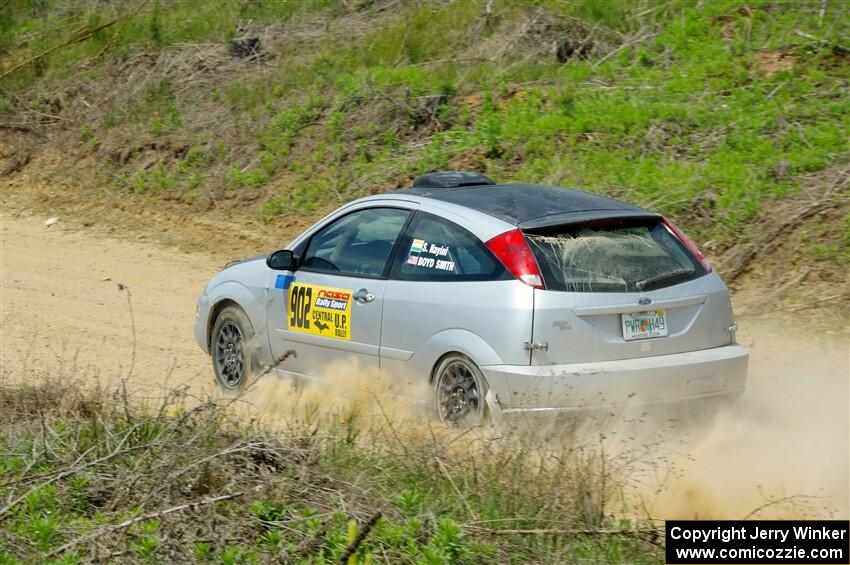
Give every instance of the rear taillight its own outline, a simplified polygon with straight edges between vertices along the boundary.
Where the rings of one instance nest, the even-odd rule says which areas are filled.
[[[689,238],[680,230],[667,218],[662,218],[661,222],[668,231],[681,242],[696,259],[704,269],[706,273],[711,272],[712,268],[709,262],[693,241]]]
[[[543,279],[540,272],[539,267],[529,246],[521,230],[516,229],[498,235],[487,241],[486,245],[508,270],[513,275],[522,282],[534,288],[544,289]]]

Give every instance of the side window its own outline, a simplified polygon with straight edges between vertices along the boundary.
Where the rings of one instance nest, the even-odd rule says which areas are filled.
[[[417,212],[405,234],[399,248],[391,276],[396,279],[409,280],[434,281],[496,280],[505,275],[505,269],[480,240],[469,231],[454,223],[428,213]]]
[[[351,213],[335,221],[313,235],[302,260],[302,266],[305,270],[360,276],[379,277],[383,275],[394,245],[411,211],[392,208],[371,208]]]

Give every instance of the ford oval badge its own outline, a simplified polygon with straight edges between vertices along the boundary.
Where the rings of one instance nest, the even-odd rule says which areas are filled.
[[[640,305],[648,305],[652,302],[650,298],[643,297],[645,298],[639,298],[638,303]]]

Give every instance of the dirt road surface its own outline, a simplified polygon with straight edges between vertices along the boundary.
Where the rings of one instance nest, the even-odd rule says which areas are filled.
[[[0,358],[3,379],[28,378],[41,372],[101,379],[107,382],[132,371],[131,381],[142,388],[186,384],[200,391],[211,381],[209,360],[193,341],[191,328],[195,301],[208,280],[221,266],[220,261],[198,253],[189,254],[134,242],[111,239],[85,232],[66,231],[60,223],[47,227],[42,218],[15,218],[4,214],[0,220]]]
[[[2,214],[0,224],[0,386],[41,375],[98,379],[106,385],[125,375],[135,399],[159,399],[166,388],[183,387],[198,397],[215,393],[209,360],[195,344],[191,328],[196,298],[207,281],[221,266],[222,260],[202,253],[185,253],[129,237],[121,240],[89,231],[66,230],[61,222],[47,228],[43,218]],[[714,426],[684,452],[678,447],[680,473],[662,489],[650,487],[653,515],[737,518],[774,499],[802,492],[831,509],[820,516],[848,516],[848,356],[846,329],[806,330],[789,315],[765,322],[755,318],[739,319],[741,342],[751,350],[751,366],[747,392],[737,408],[720,416]]]

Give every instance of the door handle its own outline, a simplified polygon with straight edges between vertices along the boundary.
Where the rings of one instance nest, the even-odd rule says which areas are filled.
[[[353,296],[356,301],[360,303],[369,303],[373,302],[376,298],[374,294],[368,291],[367,289],[363,288],[356,292]]]

